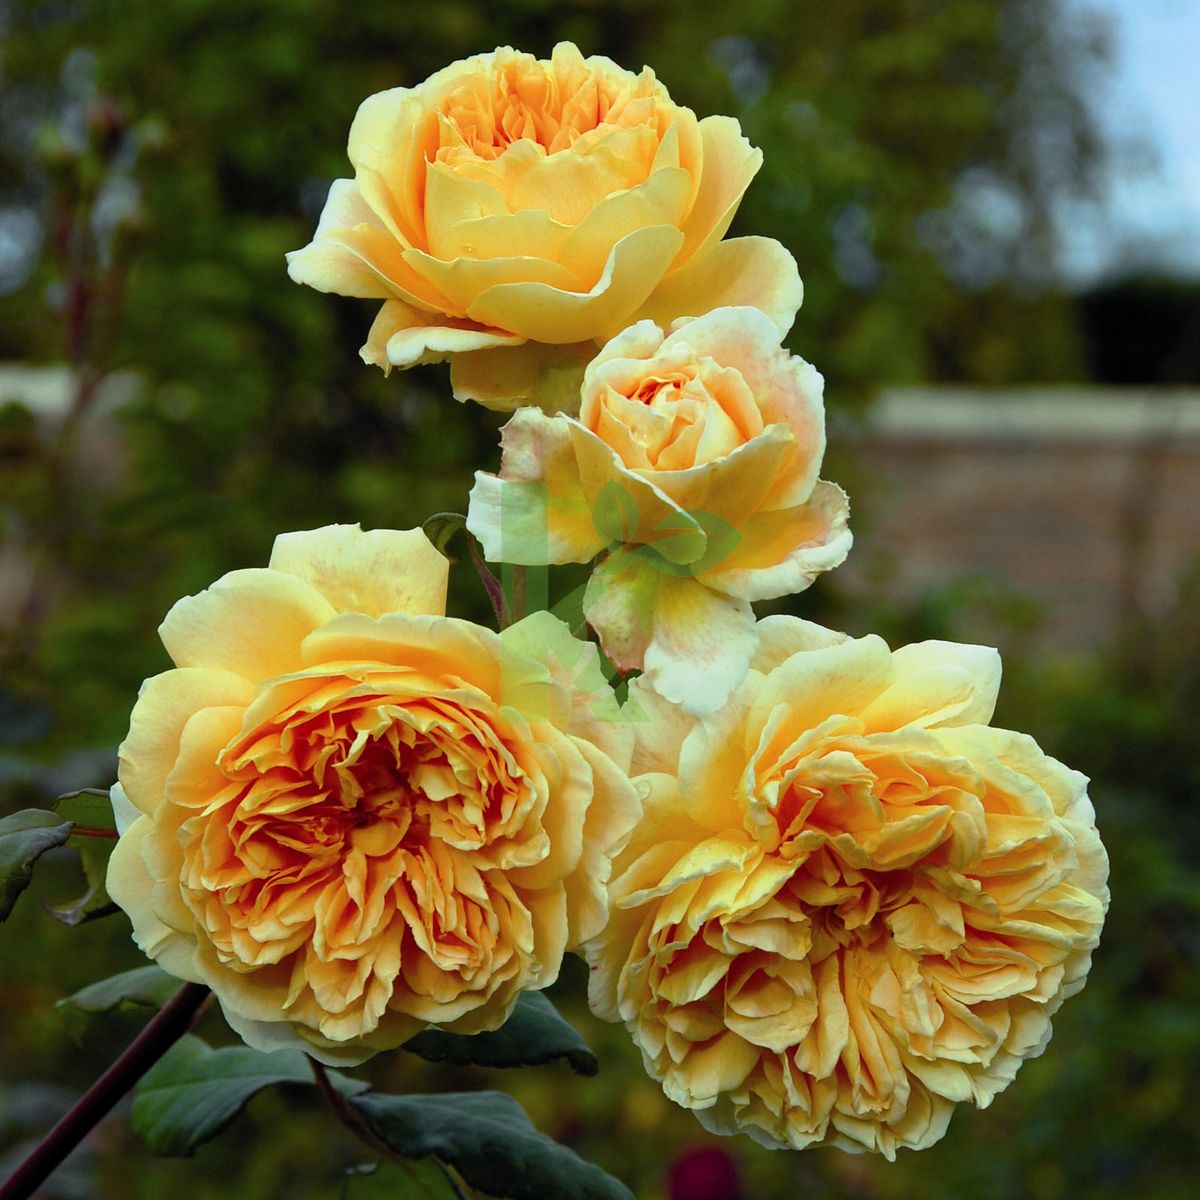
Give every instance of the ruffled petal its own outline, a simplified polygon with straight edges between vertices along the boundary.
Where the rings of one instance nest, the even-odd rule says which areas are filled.
[[[276,538],[269,565],[271,569],[293,575],[311,584],[338,613],[356,612],[375,617],[389,613],[444,616],[449,565],[445,557],[435,549],[421,530],[376,530],[365,532],[357,524],[328,526],[308,531],[286,533]]]

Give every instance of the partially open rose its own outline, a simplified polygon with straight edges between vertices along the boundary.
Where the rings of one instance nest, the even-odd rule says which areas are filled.
[[[546,987],[558,973],[564,949],[603,927],[610,849],[639,815],[638,799],[622,768],[597,743],[628,765],[622,725],[597,716],[606,694],[594,653],[543,612],[499,635],[445,615],[446,562],[419,531],[373,531],[337,526],[278,537],[269,568],[235,571],[171,609],[160,632],[177,668],[146,681],[121,750],[117,801],[131,820],[110,861],[108,889],[133,920],[135,940],[165,970],[212,987],[233,1027],[259,1049],[295,1043],[327,1062],[354,1062],[405,1040],[430,1022],[471,1033],[502,1024],[521,989]]]
[[[584,58],[572,43],[560,43],[547,62],[505,47],[451,65],[414,88],[395,88],[364,100],[351,129],[348,150],[356,178],[334,182],[312,243],[288,256],[291,278],[324,291],[384,300],[362,357],[386,369],[450,358],[454,395],[504,409],[532,401],[555,409],[571,404],[582,367],[600,342],[644,315],[662,323],[724,304],[754,304],[770,314],[783,334],[789,329],[802,295],[795,262],[779,242],[757,236],[721,241],[761,160],[731,117],[700,119],[674,102],[649,69],[636,76],[603,57]]]
[[[588,583],[583,610],[611,660],[621,669],[642,669],[661,694],[695,712],[713,711],[744,676],[754,643],[752,602],[801,591],[820,573],[842,563],[851,545],[846,497],[839,487],[817,478],[825,446],[822,377],[812,366],[781,349],[779,331],[757,308],[721,308],[694,319],[679,319],[666,332],[650,321],[640,322],[609,342],[586,369],[578,419],[525,408],[504,427],[500,475],[477,473],[467,520],[489,559],[521,564],[585,562],[609,550]]]

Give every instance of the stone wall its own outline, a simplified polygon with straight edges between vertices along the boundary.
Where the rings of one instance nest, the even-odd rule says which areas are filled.
[[[1200,561],[1200,391],[1042,388],[998,391],[947,388],[891,390],[882,395],[856,434],[856,549],[844,570],[851,588],[869,587],[883,573],[898,598],[913,599],[970,574],[988,577],[1035,602],[1043,618],[1038,639],[1065,649],[1086,649],[1109,641],[1127,614],[1159,615],[1175,602],[1180,574]]]

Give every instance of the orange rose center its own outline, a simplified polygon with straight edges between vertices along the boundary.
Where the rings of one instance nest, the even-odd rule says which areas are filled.
[[[425,953],[445,969],[469,968],[484,959],[496,941],[495,901],[488,875],[499,846],[509,859],[533,861],[540,855],[538,822],[524,830],[536,791],[485,714],[441,698],[372,693],[371,684],[351,679],[315,679],[310,690],[296,700],[293,683],[276,685],[286,704],[225,748],[217,764],[227,783],[207,807],[184,820],[179,833],[185,861],[183,896],[227,963],[249,967],[277,961],[307,943],[323,958],[359,955],[402,916]]]

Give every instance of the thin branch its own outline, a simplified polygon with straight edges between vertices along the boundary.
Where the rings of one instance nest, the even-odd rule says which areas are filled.
[[[189,982],[161,1009],[125,1051],[42,1139],[6,1182],[0,1185],[0,1200],[29,1200],[36,1190],[98,1123],[168,1049],[190,1029],[210,995],[209,988]]]

